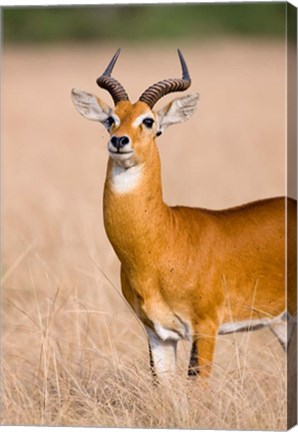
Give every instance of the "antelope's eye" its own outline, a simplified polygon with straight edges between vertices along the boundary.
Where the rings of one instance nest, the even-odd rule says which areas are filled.
[[[111,116],[109,116],[105,122],[106,125],[108,129],[112,126],[115,122],[114,118]]]
[[[146,118],[143,120],[143,124],[148,128],[152,128],[154,121],[154,119],[150,118]]]

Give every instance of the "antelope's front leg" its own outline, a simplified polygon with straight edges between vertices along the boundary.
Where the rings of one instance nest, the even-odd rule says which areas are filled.
[[[149,349],[150,363],[150,367],[154,380],[158,377],[168,376],[174,373],[176,368],[176,362],[177,340],[162,340],[157,334],[153,332],[150,328],[146,327],[146,329],[148,336]]]
[[[193,341],[191,351],[189,364],[188,369],[188,376],[192,377],[196,377],[199,373],[198,354],[198,350],[197,341]]]

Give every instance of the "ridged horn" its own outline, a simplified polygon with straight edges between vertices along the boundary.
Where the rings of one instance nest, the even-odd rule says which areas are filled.
[[[115,64],[118,58],[120,53],[120,49],[118,49],[104,72],[96,81],[99,87],[106,89],[112,97],[115,105],[119,102],[125,100],[130,100],[123,86],[115,79],[111,75]]]
[[[138,100],[146,102],[152,110],[153,107],[161,97],[173,92],[177,92],[186,90],[191,85],[191,81],[186,63],[184,58],[180,50],[178,48],[178,54],[182,70],[182,78],[172,79],[168,79],[160,81],[154,84],[144,91]]]

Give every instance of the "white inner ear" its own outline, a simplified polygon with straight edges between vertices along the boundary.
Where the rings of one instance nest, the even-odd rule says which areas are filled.
[[[78,112],[84,117],[90,120],[97,121],[104,123],[110,115],[112,110],[109,106],[95,96],[89,93],[75,89],[71,91],[72,100]]]
[[[169,126],[173,124],[179,123],[189,119],[195,111],[196,109],[199,98],[199,94],[191,94],[174,100],[165,106],[164,108],[157,112],[158,122],[158,131],[162,132]]]

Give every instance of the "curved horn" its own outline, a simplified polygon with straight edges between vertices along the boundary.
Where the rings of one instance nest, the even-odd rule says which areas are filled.
[[[139,100],[144,102],[148,104],[152,110],[153,107],[160,98],[172,92],[183,91],[190,87],[191,81],[186,63],[182,54],[178,48],[178,54],[181,65],[182,71],[182,79],[168,79],[160,81],[151,86],[140,96]]]
[[[120,49],[118,49],[104,72],[96,81],[99,87],[106,89],[112,97],[114,101],[115,105],[119,102],[123,100],[130,100],[123,86],[115,79],[111,75],[112,71],[120,53]]]

